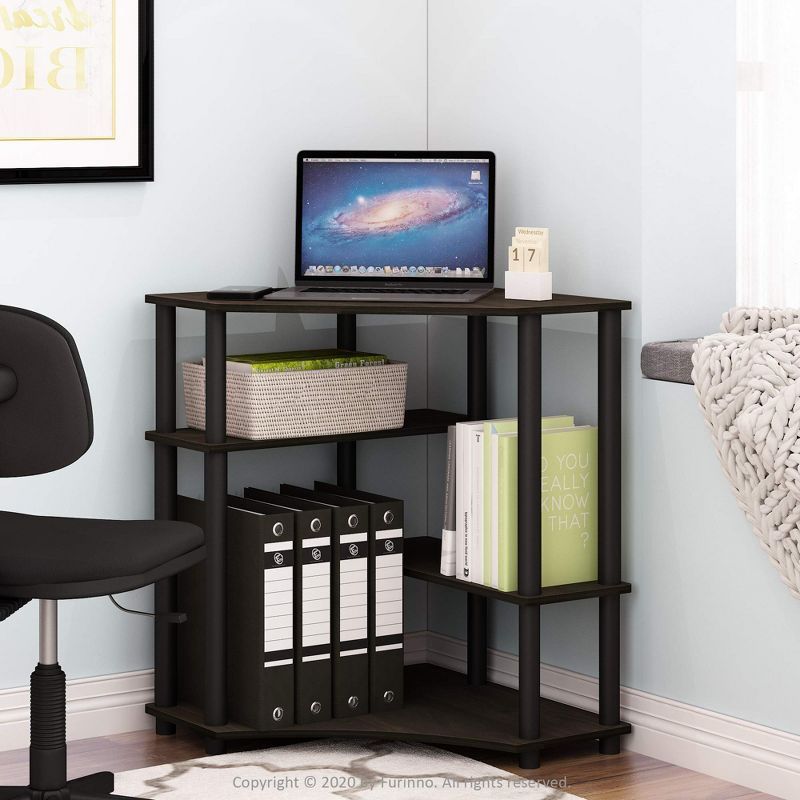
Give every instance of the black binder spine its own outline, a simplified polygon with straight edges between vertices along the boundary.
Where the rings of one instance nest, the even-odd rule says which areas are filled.
[[[294,723],[294,627],[295,622],[294,603],[294,536],[282,536],[286,526],[279,521],[271,525],[274,541],[267,540],[264,545],[264,681],[268,695],[274,700],[270,713],[272,720],[275,724],[290,725]]]
[[[368,603],[368,512],[366,507],[351,507],[337,510],[341,523],[337,546],[338,564],[335,559],[334,626],[333,634],[335,647],[333,712],[336,717],[353,716],[369,712]]]
[[[331,718],[331,551],[330,522],[324,524],[319,513],[301,512],[306,522],[299,539],[299,561],[295,575],[298,628],[298,640],[296,646],[297,667],[296,698],[296,722],[302,724]]]
[[[373,710],[397,708],[403,705],[404,638],[403,630],[403,510],[401,501],[373,505],[374,548],[374,650],[371,673],[371,706]]]

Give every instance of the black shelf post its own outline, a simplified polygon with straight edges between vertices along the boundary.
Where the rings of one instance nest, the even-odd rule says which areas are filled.
[[[156,428],[160,432],[174,432],[176,428],[176,308],[164,306],[156,306],[155,363]],[[159,706],[173,707],[177,702],[177,627],[156,616],[154,631],[155,701]],[[160,520],[174,520],[176,516],[177,486],[177,449],[157,443],[154,450],[154,518]],[[171,577],[160,581],[155,586],[155,611],[157,616],[175,611],[177,578]],[[157,735],[172,735],[177,731],[174,724],[157,719],[156,729]]]
[[[603,311],[598,314],[599,319],[598,332],[598,570],[599,582],[604,584],[619,583],[621,577],[621,311]],[[599,718],[602,725],[617,725],[620,721],[620,596],[608,596],[599,598]],[[602,754],[615,754],[620,752],[620,737],[600,739],[599,749]]]
[[[478,420],[487,418],[487,318],[483,316],[468,316],[467,415],[470,420]],[[487,599],[477,594],[467,593],[467,627],[468,637],[467,670],[469,684],[475,686],[484,685],[487,679]]]
[[[337,484],[349,489],[357,489],[357,470],[356,453],[357,449],[355,440],[345,442],[337,442]],[[357,350],[357,318],[355,314],[341,314],[337,315],[337,345],[338,349]]]
[[[532,314],[518,317],[518,589],[522,595],[538,595],[541,591],[541,329],[541,316]],[[521,738],[531,740],[540,737],[540,609],[538,605],[526,605],[519,608],[519,730]],[[520,754],[520,767],[534,769],[539,767],[539,750],[528,750]]]
[[[226,525],[227,503],[227,453],[206,453],[204,457],[205,505],[206,512],[205,527],[207,554],[206,569],[206,616],[207,620],[205,666],[205,722],[209,725],[223,725],[227,723],[226,636]],[[219,311],[207,311],[206,316],[206,439],[210,442],[224,442],[226,432],[226,314]],[[219,740],[207,739],[206,750],[211,754],[224,753],[224,744]]]

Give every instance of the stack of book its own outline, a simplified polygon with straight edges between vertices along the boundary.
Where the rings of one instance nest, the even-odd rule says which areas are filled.
[[[462,423],[449,427],[441,573],[503,591],[516,591],[518,587],[517,538],[518,470],[517,419],[497,419]],[[597,580],[597,428],[590,426],[576,426],[572,416],[542,417],[541,505],[542,551],[542,586],[550,586]]]
[[[311,350],[247,354],[227,356],[227,369],[247,373],[265,373],[376,366],[387,364],[386,355],[335,349]],[[205,366],[205,357],[202,362]]]

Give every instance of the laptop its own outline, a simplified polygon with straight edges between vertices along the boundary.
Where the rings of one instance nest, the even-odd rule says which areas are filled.
[[[493,290],[494,202],[495,155],[491,152],[379,151],[301,151],[297,158],[297,200],[295,286],[269,294],[268,300],[371,300],[409,302],[471,302]]]

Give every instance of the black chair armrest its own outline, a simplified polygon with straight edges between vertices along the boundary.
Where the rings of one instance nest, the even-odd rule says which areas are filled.
[[[31,601],[27,598],[12,598],[0,597],[0,622],[1,622],[7,619]]]

